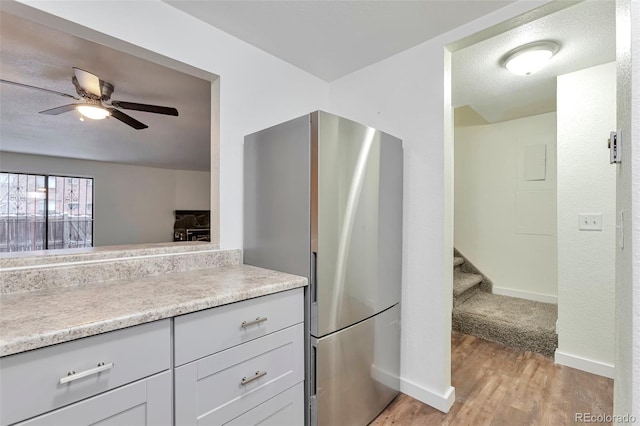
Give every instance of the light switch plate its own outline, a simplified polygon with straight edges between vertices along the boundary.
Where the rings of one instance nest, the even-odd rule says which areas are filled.
[[[602,231],[602,213],[580,213],[579,216],[579,230],[583,230]]]

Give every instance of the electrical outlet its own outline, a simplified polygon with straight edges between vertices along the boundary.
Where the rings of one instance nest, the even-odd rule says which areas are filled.
[[[580,213],[579,216],[579,230],[583,230],[602,231],[602,213]]]

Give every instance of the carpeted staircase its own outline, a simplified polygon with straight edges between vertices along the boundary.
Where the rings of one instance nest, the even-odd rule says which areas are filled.
[[[555,331],[558,305],[493,294],[491,281],[457,251],[454,255],[454,271],[452,329],[457,331],[527,351],[537,352],[552,357],[557,346],[557,335]]]

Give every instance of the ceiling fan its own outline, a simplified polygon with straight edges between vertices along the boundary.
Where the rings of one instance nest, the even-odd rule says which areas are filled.
[[[39,112],[48,115],[56,115],[74,110],[78,110],[81,115],[81,120],[85,117],[92,119],[103,119],[110,116],[138,130],[149,127],[118,109],[134,110],[166,115],[179,116],[177,108],[113,100],[109,100],[114,90],[114,85],[100,79],[95,75],[87,71],[73,67],[74,73],[72,81],[80,98],[66,93],[1,79],[0,82],[47,92],[74,99],[81,102],[61,106]]]

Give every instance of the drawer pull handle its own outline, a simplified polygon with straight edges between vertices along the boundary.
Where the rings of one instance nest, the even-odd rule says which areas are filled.
[[[82,378],[109,370],[114,367],[113,363],[106,364],[102,362],[99,362],[96,368],[91,369],[87,370],[77,373],[73,370],[69,371],[67,375],[59,380],[59,384],[64,384]]]
[[[241,325],[242,328],[246,328],[250,326],[254,325],[267,321],[268,318],[266,317],[258,317],[254,320],[250,321],[243,321]]]
[[[256,371],[256,372],[251,378],[243,377],[241,381],[241,385],[247,385],[247,384],[256,380],[268,374],[267,373],[266,371]]]

